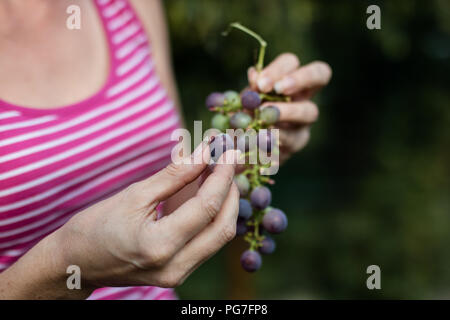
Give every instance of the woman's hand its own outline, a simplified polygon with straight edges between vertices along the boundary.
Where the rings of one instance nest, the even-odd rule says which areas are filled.
[[[238,211],[239,193],[233,182],[234,164],[217,164],[214,170],[204,181],[195,196],[187,201],[171,214],[158,220],[156,208],[158,204],[196,179],[203,173],[209,161],[209,148],[204,144],[202,153],[200,146],[194,153],[198,164],[172,164],[148,179],[134,184],[117,195],[96,205],[82,214],[77,216],[64,227],[67,238],[72,243],[83,243],[80,249],[68,254],[66,260],[68,264],[79,264],[85,281],[99,286],[122,285],[153,285],[163,287],[175,287],[182,283],[195,269],[234,237]],[[237,151],[228,151],[228,157],[237,157]]]
[[[46,297],[51,296],[55,288],[59,290],[58,297],[66,297],[69,291],[66,286],[66,268],[70,265],[76,265],[81,269],[82,288],[91,288],[84,295],[89,295],[95,288],[109,286],[153,285],[163,287],[177,287],[200,265],[234,237],[238,212],[239,193],[233,182],[235,165],[218,163],[210,174],[205,177],[195,196],[191,198],[171,213],[158,219],[157,205],[205,173],[210,159],[210,149],[205,142],[193,152],[194,164],[171,164],[150,178],[132,185],[118,194],[95,205],[76,215],[60,229],[46,238],[20,260],[1,275],[7,284],[9,279],[15,286],[3,288],[0,284],[0,297],[13,298],[39,298],[28,291],[34,288]],[[53,266],[51,272],[36,272],[27,279],[26,273],[44,264]],[[236,161],[240,151],[230,150],[223,154],[222,157]],[[63,275],[59,278],[52,275],[57,272]],[[42,283],[48,279],[52,279],[53,283]],[[29,279],[37,279],[34,286]],[[36,259],[42,260],[36,264]]]
[[[280,55],[259,73],[252,66],[248,71],[248,77],[251,88],[263,93],[268,93],[274,91],[278,94],[286,95],[291,97],[291,102],[267,102],[262,106],[274,105],[278,107],[280,111],[280,119],[277,126],[280,130],[280,160],[283,161],[290,157],[293,153],[299,151],[307,144],[310,134],[310,125],[317,120],[319,113],[317,105],[310,100],[317,91],[328,83],[331,77],[332,72],[330,66],[323,62],[317,61],[300,67],[300,62],[296,55],[289,53],[285,53]]]

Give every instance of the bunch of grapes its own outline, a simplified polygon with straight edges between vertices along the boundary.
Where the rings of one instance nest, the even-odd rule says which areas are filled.
[[[249,245],[249,249],[242,253],[240,261],[243,268],[250,273],[259,269],[262,264],[261,254],[272,254],[277,246],[271,235],[280,233],[286,229],[288,222],[287,218],[282,210],[271,207],[272,197],[271,191],[267,186],[275,183],[266,175],[261,174],[261,170],[268,165],[259,162],[259,155],[263,152],[267,154],[278,153],[278,139],[270,130],[279,119],[280,111],[276,106],[267,106],[261,107],[262,103],[269,101],[289,101],[288,97],[270,93],[266,94],[245,88],[241,93],[235,91],[217,92],[211,93],[206,100],[206,107],[215,114],[211,120],[212,127],[222,131],[215,138],[211,145],[211,155],[213,160],[217,161],[221,154],[227,150],[237,147],[241,150],[242,154],[246,158],[244,171],[235,176],[234,180],[240,192],[239,213],[236,230],[237,235],[242,236]],[[243,31],[257,39],[261,44],[258,62],[256,66],[257,71],[262,70],[266,42],[257,34],[238,23],[233,23],[229,26]],[[224,132],[230,129],[241,129],[246,132],[253,132],[257,148],[251,145],[248,134],[230,136]],[[247,159],[253,154],[257,155],[257,163],[248,163]]]

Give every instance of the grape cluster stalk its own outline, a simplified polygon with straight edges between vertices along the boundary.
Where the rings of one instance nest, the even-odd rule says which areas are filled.
[[[253,272],[261,268],[262,264],[261,254],[272,254],[277,246],[271,235],[280,233],[286,229],[288,222],[286,215],[282,210],[271,207],[272,195],[268,186],[274,184],[273,179],[261,173],[261,169],[268,166],[259,161],[261,152],[268,154],[279,153],[277,137],[271,131],[280,116],[280,112],[277,107],[268,105],[262,106],[263,102],[274,101],[289,101],[289,97],[272,93],[262,93],[249,89],[244,89],[241,93],[231,90],[223,92],[213,92],[206,98],[206,108],[215,113],[211,120],[211,126],[223,133],[217,135],[211,145],[211,155],[213,160],[217,161],[221,154],[227,150],[237,147],[242,151],[242,155],[247,159],[256,154],[257,158],[256,163],[250,163],[246,159],[244,171],[234,177],[234,181],[240,192],[239,211],[236,232],[238,236],[243,236],[249,247],[241,256],[240,261],[243,269],[249,272]],[[233,28],[243,31],[257,40],[260,45],[258,60],[255,67],[258,72],[262,70],[264,62],[264,56],[267,44],[258,34],[238,23],[232,23],[224,36]],[[250,145],[248,134],[232,137],[224,132],[230,129],[242,129],[245,133],[252,132],[255,136],[256,148]],[[245,140],[239,142],[240,138]]]

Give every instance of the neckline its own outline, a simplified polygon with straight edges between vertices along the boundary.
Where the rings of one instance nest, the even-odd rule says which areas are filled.
[[[51,108],[38,108],[19,105],[5,101],[0,98],[0,108],[12,110],[20,112],[21,114],[33,116],[34,115],[58,115],[78,113],[86,110],[90,107],[93,107],[103,99],[107,90],[111,87],[115,77],[114,71],[115,67],[114,45],[111,38],[107,25],[106,18],[103,18],[100,6],[97,0],[94,0],[94,7],[98,19],[100,19],[102,29],[104,38],[106,38],[107,52],[108,52],[107,57],[109,59],[107,76],[99,90],[85,98],[73,103]]]

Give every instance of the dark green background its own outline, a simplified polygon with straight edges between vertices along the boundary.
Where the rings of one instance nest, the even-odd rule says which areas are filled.
[[[166,5],[177,79],[187,124],[191,127],[194,120],[209,121],[210,116],[203,105],[208,92],[240,89],[246,85],[246,68],[254,62],[257,43],[238,31],[225,38],[220,35],[230,21],[238,21],[260,33],[269,42],[267,62],[286,50],[298,54],[303,64],[316,60],[325,60],[334,68],[332,82],[315,99],[321,110],[319,122],[313,126],[311,140],[307,148],[292,158],[278,173],[273,191],[274,205],[284,209],[289,218],[289,227],[285,233],[276,237],[278,247],[275,254],[265,258],[262,270],[252,275],[234,275],[233,261],[223,252],[237,249],[227,248],[196,271],[177,291],[181,298],[204,299],[249,297],[231,292],[233,287],[242,286],[256,298],[450,298],[450,92],[449,88],[450,56],[450,2],[446,0],[437,1],[365,1],[241,0],[223,1],[201,0],[166,0]],[[382,30],[366,29],[366,7],[372,3],[381,7]],[[366,289],[366,267],[372,264],[381,266],[381,291]],[[248,279],[244,284],[235,282],[239,279]]]

